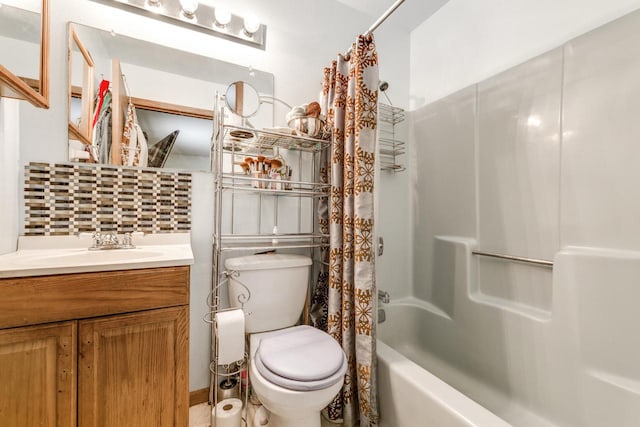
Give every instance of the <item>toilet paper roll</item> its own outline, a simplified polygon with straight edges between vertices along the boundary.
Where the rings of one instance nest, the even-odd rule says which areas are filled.
[[[214,420],[214,427],[241,427],[242,419],[242,400],[234,398],[232,399],[225,399],[219,402],[212,410],[212,416]]]
[[[245,335],[244,337],[245,328],[244,324],[245,318],[244,313],[242,309],[235,309],[233,310],[219,312],[215,314],[216,329],[218,346],[218,364],[225,365],[244,359],[245,347]]]

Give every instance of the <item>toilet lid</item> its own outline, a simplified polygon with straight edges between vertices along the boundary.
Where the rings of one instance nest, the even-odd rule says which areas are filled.
[[[261,359],[261,363],[271,372],[278,376],[295,381],[317,381],[330,378],[341,369],[345,361],[344,352],[338,343],[328,334],[310,326],[303,325],[287,329],[281,334],[265,338],[261,341],[256,355]]]
[[[330,377],[315,381],[299,381],[293,380],[277,375],[264,366],[259,353],[256,353],[254,360],[255,366],[258,371],[266,380],[275,385],[295,391],[306,391],[323,390],[343,381],[347,368],[347,364],[346,357],[343,352],[343,363],[340,369]]]

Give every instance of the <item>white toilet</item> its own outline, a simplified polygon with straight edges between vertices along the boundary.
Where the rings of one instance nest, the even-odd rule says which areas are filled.
[[[244,305],[246,332],[250,334],[250,379],[257,397],[270,412],[269,427],[321,427],[320,411],[329,404],[342,388],[347,367],[346,357],[340,345],[328,334],[309,326],[294,326],[299,319],[306,299],[311,259],[306,256],[278,254],[263,254],[227,259],[224,264],[227,271],[234,271],[229,286],[229,300],[232,307],[240,307],[239,297],[251,295]]]

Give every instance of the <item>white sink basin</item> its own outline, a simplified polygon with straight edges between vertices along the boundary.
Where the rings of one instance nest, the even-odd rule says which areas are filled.
[[[133,249],[120,249],[88,251],[92,239],[80,239],[74,236],[20,237],[17,251],[12,253],[0,256],[0,277],[16,277],[88,272],[136,269],[188,265],[193,264],[193,254],[191,249],[189,233],[172,233],[147,235],[137,239],[134,243],[137,247]]]

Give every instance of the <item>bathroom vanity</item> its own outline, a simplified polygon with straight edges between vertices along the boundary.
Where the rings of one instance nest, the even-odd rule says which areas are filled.
[[[74,274],[0,280],[0,382],[0,425],[115,426],[186,426],[188,421],[188,355],[189,267],[167,267],[163,268],[99,273]]]
[[[189,347],[189,284],[190,270],[188,257],[175,262],[175,266],[28,276],[9,277],[0,270],[0,396],[0,425],[5,426],[187,426],[189,399],[188,373]],[[100,251],[103,258],[116,251]]]

